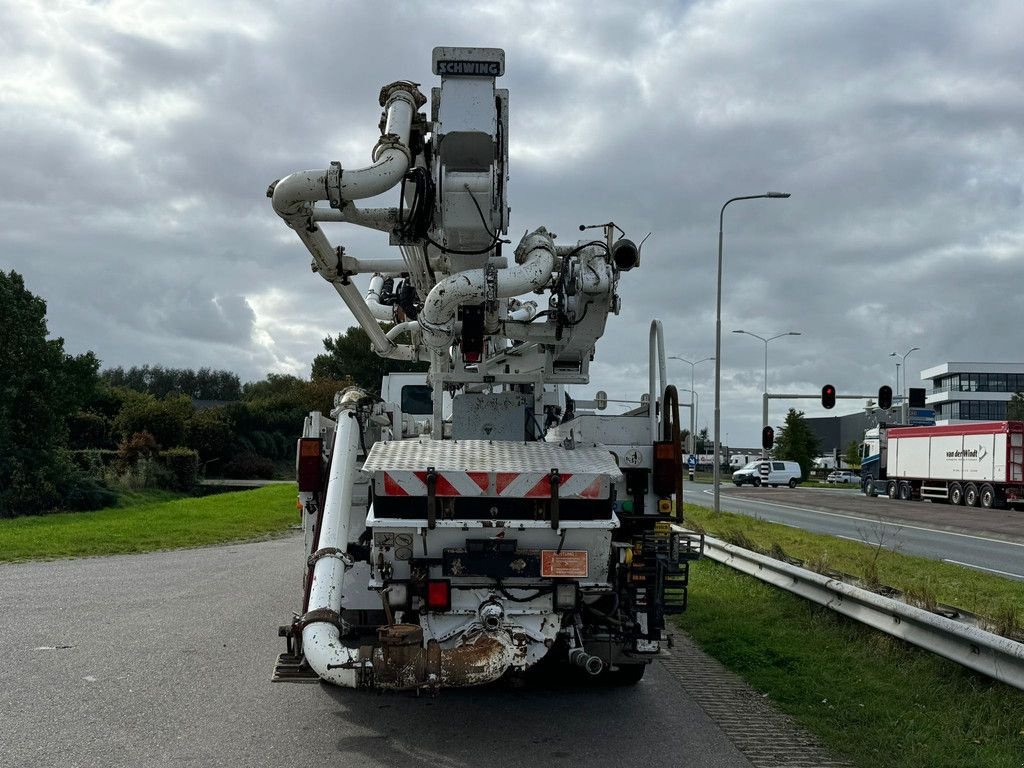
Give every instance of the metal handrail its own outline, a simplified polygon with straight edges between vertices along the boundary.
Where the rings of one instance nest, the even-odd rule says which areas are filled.
[[[752,551],[741,548],[709,536],[704,537],[704,556],[824,606],[853,619],[1024,691],[1024,644],[922,609]]]

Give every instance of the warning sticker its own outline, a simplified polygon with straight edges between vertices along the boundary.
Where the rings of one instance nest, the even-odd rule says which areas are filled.
[[[545,578],[585,578],[589,575],[588,562],[588,554],[587,550],[575,551],[569,551],[541,550],[541,576]]]

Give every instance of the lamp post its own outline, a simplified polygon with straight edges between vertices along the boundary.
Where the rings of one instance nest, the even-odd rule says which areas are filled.
[[[912,352],[921,350],[917,347],[912,347],[906,353],[901,356],[896,352],[891,352],[890,357],[901,357],[903,368],[903,389],[899,391],[902,399],[901,408],[901,420],[905,425],[908,421],[908,412],[906,391],[907,387],[907,370],[905,364],[906,359]],[[900,363],[897,363],[897,387],[899,390],[898,372]]]
[[[768,362],[768,343],[773,340],[787,336],[798,336],[802,333],[790,331],[778,334],[769,338],[765,338],[751,332],[744,330],[734,330],[733,333],[749,335],[764,342],[764,389],[762,411],[762,429],[768,426],[768,391],[767,384]],[[762,448],[762,456],[766,458],[767,454],[766,450]]]
[[[722,283],[723,243],[724,213],[728,205],[736,201],[769,198],[773,199],[790,197],[790,193],[776,192],[769,192],[765,194],[735,197],[726,201],[721,208],[718,242],[716,303],[716,338],[715,361],[714,456],[713,478],[714,486],[713,496],[715,513],[720,512],[720,466],[721,430],[720,407],[721,369],[721,305]]]
[[[703,362],[716,359],[711,356],[692,362],[679,356],[669,356],[669,359],[673,359],[681,361],[691,366],[691,386],[690,390],[691,394],[690,423],[690,434],[688,444],[688,452],[693,454],[695,446],[695,437],[694,433],[696,421],[695,412],[693,405],[696,394],[694,387],[694,370],[696,365]],[[697,401],[699,405],[699,397]]]

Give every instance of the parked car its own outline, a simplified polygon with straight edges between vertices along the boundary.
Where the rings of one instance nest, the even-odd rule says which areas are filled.
[[[751,462],[742,468],[733,473],[732,478],[734,484],[738,487],[746,484],[750,484],[756,487],[762,485],[770,485],[775,488],[781,485],[787,485],[792,488],[796,487],[801,481],[802,473],[799,463],[791,461],[765,460]]]
[[[860,475],[852,471],[844,470],[838,470],[830,473],[826,478],[826,482],[832,484],[848,483],[859,484],[861,481]]]

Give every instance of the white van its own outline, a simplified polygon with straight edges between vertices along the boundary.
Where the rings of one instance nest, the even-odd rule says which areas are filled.
[[[791,488],[795,487],[801,482],[802,474],[800,466],[796,461],[762,460],[749,463],[732,475],[733,483],[738,487],[746,484],[750,484],[756,487],[762,485],[770,485],[775,488],[781,485],[787,485]]]

